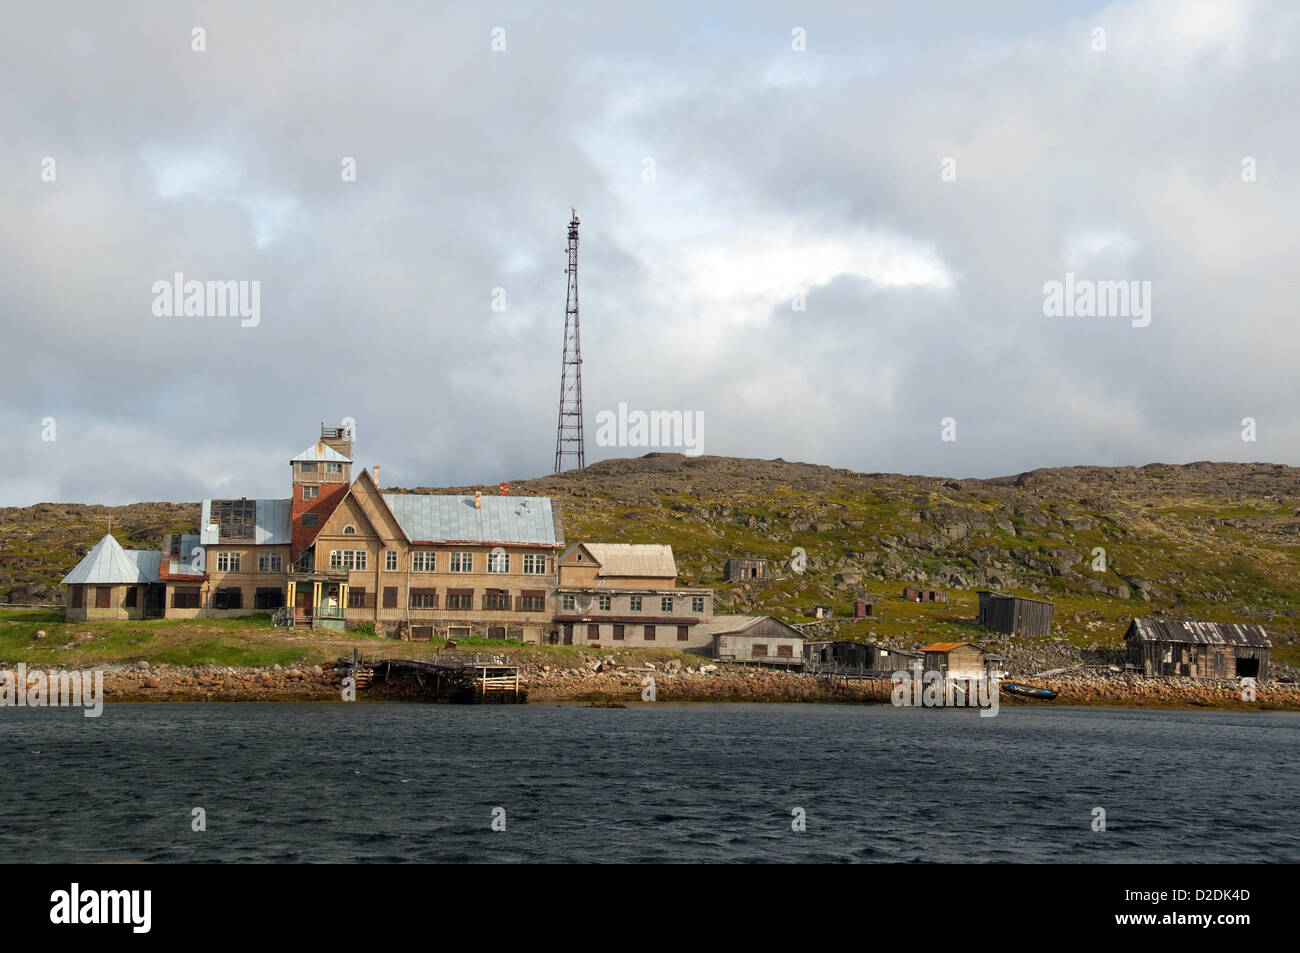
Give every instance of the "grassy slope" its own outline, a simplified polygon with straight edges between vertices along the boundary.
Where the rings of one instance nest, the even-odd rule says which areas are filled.
[[[512,482],[512,493],[554,496],[561,509],[567,538],[672,544],[684,585],[714,586],[721,612],[770,612],[789,621],[808,620],[812,605],[829,603],[844,617],[859,590],[877,594],[879,618],[838,623],[839,637],[883,637],[909,644],[948,638],[981,640],[988,634],[972,625],[977,585],[1048,598],[1056,603],[1056,635],[1078,645],[1117,645],[1132,615],[1265,622],[1274,638],[1277,662],[1300,665],[1297,613],[1300,595],[1300,470],[1267,464],[1212,464],[1036,471],[1017,479],[960,481],[889,474],[861,474],[804,464],[658,454],[632,460],[611,460],[559,477]],[[31,618],[0,613],[0,659],[91,661],[138,658],[179,663],[261,664],[324,661],[377,642],[360,637],[332,639],[273,631],[265,620],[65,624],[48,615]],[[192,528],[191,504],[145,504],[113,508],[44,504],[0,512],[0,595],[15,578],[55,577],[76,561],[76,549],[97,540],[109,515],[136,545],[151,544],[149,533]],[[721,566],[728,555],[749,554],[785,561],[795,545],[808,551],[809,571],[799,576],[786,571],[766,586],[722,584]],[[950,605],[916,605],[900,599],[902,583],[914,580],[953,589]],[[574,650],[548,646],[527,651],[566,664]],[[1090,571],[1091,552],[1097,545],[1107,550],[1107,572]],[[71,650],[54,647],[87,630],[97,637]],[[427,647],[383,645],[386,652],[427,651]],[[34,644],[30,635],[39,625],[50,637]]]

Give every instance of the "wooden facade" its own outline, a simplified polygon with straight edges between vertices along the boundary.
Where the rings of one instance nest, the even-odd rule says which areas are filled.
[[[949,643],[935,643],[922,649],[924,671],[937,671],[945,678],[964,679],[985,677],[988,673],[991,662],[996,656],[986,661],[986,654],[980,646],[966,642],[951,642]]]
[[[1050,636],[1054,606],[1049,602],[987,591],[979,591],[978,596],[978,612],[976,622],[1001,633],[1014,636]]]
[[[804,664],[803,637],[798,630],[770,616],[750,616],[715,617],[710,626],[712,656],[719,661],[790,668],[802,668]]]
[[[724,582],[761,582],[767,580],[769,575],[769,565],[768,560],[761,558],[731,558],[726,561],[724,571]]]
[[[922,659],[922,653],[890,648],[867,642],[839,641],[805,642],[804,655],[808,671],[836,674],[873,674],[887,675],[900,670],[909,670]]]
[[[949,593],[945,590],[908,585],[903,589],[903,598],[908,601],[945,603],[949,603]]]
[[[1155,620],[1134,618],[1125,634],[1128,662],[1148,676],[1175,676],[1217,678],[1267,678],[1271,643],[1264,628],[1258,625]]]

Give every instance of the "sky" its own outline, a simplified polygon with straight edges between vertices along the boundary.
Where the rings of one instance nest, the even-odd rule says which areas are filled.
[[[1295,295],[1300,288],[1300,5],[1285,2],[965,3],[661,3],[640,11],[607,2],[536,4],[161,2],[5,4],[0,44],[0,437],[6,450],[0,505],[286,496],[289,460],[329,426],[355,421],[357,469],[380,464],[386,486],[478,485],[542,475],[553,470],[565,304],[566,223],[578,210],[586,461],[670,451],[805,461],[859,470],[981,478],[1052,466],[1219,460],[1300,463]],[[699,424],[689,445],[673,433],[649,447],[596,424],[623,405],[627,412],[676,411]],[[187,282],[237,282],[259,305],[244,316],[160,300],[179,272]],[[1051,283],[1071,289],[1068,314],[1048,307]],[[1109,288],[1088,315],[1082,288]]]

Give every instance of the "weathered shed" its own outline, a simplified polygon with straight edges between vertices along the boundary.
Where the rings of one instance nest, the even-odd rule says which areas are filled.
[[[890,648],[867,642],[841,641],[805,642],[804,655],[809,670],[842,674],[891,673],[895,671],[909,669],[922,658],[922,653]]]
[[[761,558],[731,558],[726,561],[724,572],[724,581],[731,582],[762,581],[768,579],[768,560]]]
[[[803,636],[799,631],[769,615],[752,616],[716,616],[706,625],[712,636],[712,656],[720,661],[799,668],[804,665]]]
[[[924,656],[924,670],[929,671],[937,671],[945,678],[964,679],[985,677],[988,670],[983,649],[979,646],[968,642],[940,642],[926,646],[921,650]]]
[[[909,585],[903,589],[903,598],[908,601],[921,602],[932,602],[945,603],[949,602],[949,596],[946,590],[919,587]]]
[[[1184,621],[1169,621],[1134,617],[1125,635],[1129,661],[1147,675],[1233,678],[1244,677],[1266,678],[1271,642],[1261,625]]]
[[[1054,605],[1049,602],[988,591],[978,591],[977,623],[1002,633],[1017,636],[1050,636]]]
[[[871,595],[862,595],[857,598],[854,603],[854,617],[859,618],[874,617],[876,614],[875,610],[876,606],[876,597]]]

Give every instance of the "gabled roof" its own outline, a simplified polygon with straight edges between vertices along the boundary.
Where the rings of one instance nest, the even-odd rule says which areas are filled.
[[[1269,648],[1272,642],[1261,625],[1186,621],[1170,621],[1145,618],[1134,618],[1127,633],[1126,639],[1135,634],[1140,641],[1150,641],[1249,646]]]
[[[291,458],[290,462],[329,462],[352,463],[351,459],[345,456],[333,448],[321,442],[317,443]]]
[[[383,493],[382,498],[408,539],[414,542],[521,543],[557,545],[563,542],[557,536],[551,499],[547,497],[491,496],[484,494],[481,498],[481,509],[476,509],[473,496],[430,494],[405,494]]]
[[[576,544],[586,550],[597,563],[599,577],[637,577],[676,578],[677,571],[671,545],[657,544],[582,543]]]
[[[760,622],[768,619],[789,630],[789,637],[803,638],[803,633],[770,615],[723,615],[713,617],[707,622],[702,624],[700,628],[710,635],[740,635]]]
[[[937,642],[919,649],[922,652],[931,652],[942,653],[949,652],[964,646],[969,646],[981,651],[980,646],[969,642]]]
[[[125,550],[111,534],[106,534],[60,582],[65,585],[96,584],[133,584],[157,582],[162,555],[160,551]]]
[[[291,540],[291,521],[292,499],[259,499],[254,501],[255,507],[253,545],[288,545]],[[210,522],[213,499],[205,499],[202,503],[200,523],[200,540],[202,545],[216,545],[222,542],[218,525]]]

